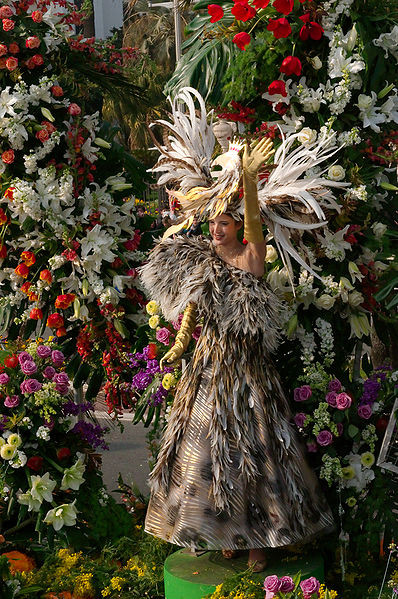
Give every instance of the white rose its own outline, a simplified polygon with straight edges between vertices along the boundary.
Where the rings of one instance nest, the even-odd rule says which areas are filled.
[[[311,59],[311,63],[313,67],[316,70],[318,70],[323,67],[322,66],[323,63],[322,62],[318,56],[316,56]]]
[[[327,294],[322,294],[316,301],[316,306],[319,308],[328,310],[334,305],[335,301],[335,297],[333,297]]]
[[[363,295],[359,292],[358,291],[354,291],[348,295],[348,303],[349,303],[351,307],[356,307],[363,303],[364,299]]]
[[[360,110],[365,112],[366,111],[370,109],[373,104],[373,100],[371,96],[363,95],[365,94],[360,94],[358,98],[358,106]]]
[[[304,145],[309,145],[313,143],[316,140],[317,136],[317,132],[309,127],[305,127],[299,132],[298,136],[298,140]]]
[[[334,181],[340,181],[344,179],[345,175],[345,169],[340,165],[336,164],[336,165],[331,166],[328,171],[328,178]]]
[[[377,222],[372,225],[372,229],[376,239],[381,239],[387,229],[387,227],[385,224],[378,222]]]
[[[274,246],[270,245],[266,245],[266,251],[265,262],[269,263],[273,263],[278,257],[278,254]]]

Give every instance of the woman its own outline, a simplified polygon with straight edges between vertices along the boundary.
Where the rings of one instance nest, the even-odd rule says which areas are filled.
[[[243,160],[244,228],[245,246],[238,241],[237,232],[243,223],[235,213],[223,213],[209,218],[211,240],[180,238],[163,240],[153,251],[149,261],[141,270],[141,277],[152,298],[159,303],[166,318],[174,321],[183,310],[183,321],[174,345],[162,360],[172,364],[180,359],[187,347],[198,317],[203,319],[203,329],[192,359],[185,370],[178,387],[157,463],[151,474],[152,494],[146,521],[146,531],[178,545],[206,549],[223,549],[225,557],[232,557],[236,550],[249,549],[249,563],[257,571],[264,570],[266,563],[264,549],[303,541],[333,526],[332,516],[314,475],[307,465],[290,423],[288,405],[270,355],[276,346],[278,335],[278,301],[262,277],[264,273],[265,248],[257,196],[258,170],[273,152],[271,142],[265,139],[250,153],[245,149]]]

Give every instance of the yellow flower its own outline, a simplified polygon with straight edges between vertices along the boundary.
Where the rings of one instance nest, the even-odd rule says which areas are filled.
[[[353,479],[355,476],[355,472],[353,468],[354,467],[348,466],[341,469],[343,479],[348,480]]]
[[[346,504],[350,507],[354,507],[356,505],[357,501],[355,497],[350,497],[346,500]]]
[[[159,312],[159,307],[158,305],[154,300],[150,301],[146,304],[146,310],[148,314],[152,316],[158,314]]]
[[[14,457],[17,450],[17,447],[13,445],[7,443],[1,446],[0,453],[1,457],[5,460],[10,460]]]
[[[83,596],[86,595],[92,595],[94,591],[92,583],[93,573],[83,573],[79,575],[75,578],[74,594],[77,595]]]
[[[150,317],[148,323],[150,327],[150,328],[155,329],[159,324],[159,316],[157,315],[155,315]]]
[[[325,599],[326,589],[325,585],[321,585],[319,591],[319,598],[317,599]],[[333,590],[329,590],[329,599],[335,599],[338,597],[337,592]]]
[[[22,440],[20,436],[16,433],[12,433],[8,438],[8,444],[9,444],[17,448],[22,444]]]
[[[114,577],[110,579],[110,585],[111,589],[116,590],[122,590],[122,586],[125,582],[125,579],[124,579],[120,577]]]
[[[172,373],[166,373],[163,378],[162,381],[162,386],[167,390],[168,390],[176,385],[177,380],[176,379]]]
[[[361,455],[361,463],[365,468],[369,468],[373,465],[375,461],[375,457],[373,453],[369,452],[366,452]]]
[[[110,587],[106,587],[101,591],[101,595],[104,597],[106,597],[110,595],[111,591]]]

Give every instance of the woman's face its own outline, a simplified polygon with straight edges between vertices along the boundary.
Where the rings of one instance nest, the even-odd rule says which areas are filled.
[[[237,237],[237,231],[242,227],[242,223],[234,220],[232,217],[226,214],[222,214],[209,221],[209,231],[213,239],[214,245],[227,245],[232,242],[235,242]]]

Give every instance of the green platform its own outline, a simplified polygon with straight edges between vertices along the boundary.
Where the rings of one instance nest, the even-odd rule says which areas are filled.
[[[167,558],[164,567],[165,599],[202,599],[205,595],[214,591],[216,586],[222,582],[227,577],[247,569],[247,552],[237,559],[229,560],[223,558],[221,552],[208,552],[198,557],[187,549],[183,549],[174,553]],[[314,576],[323,583],[324,577],[324,564],[321,555],[304,557],[291,555],[277,550],[268,554],[268,567],[264,572],[253,574],[253,578],[262,582],[266,576],[273,574],[280,576],[287,575],[293,576],[301,570],[303,578]]]

